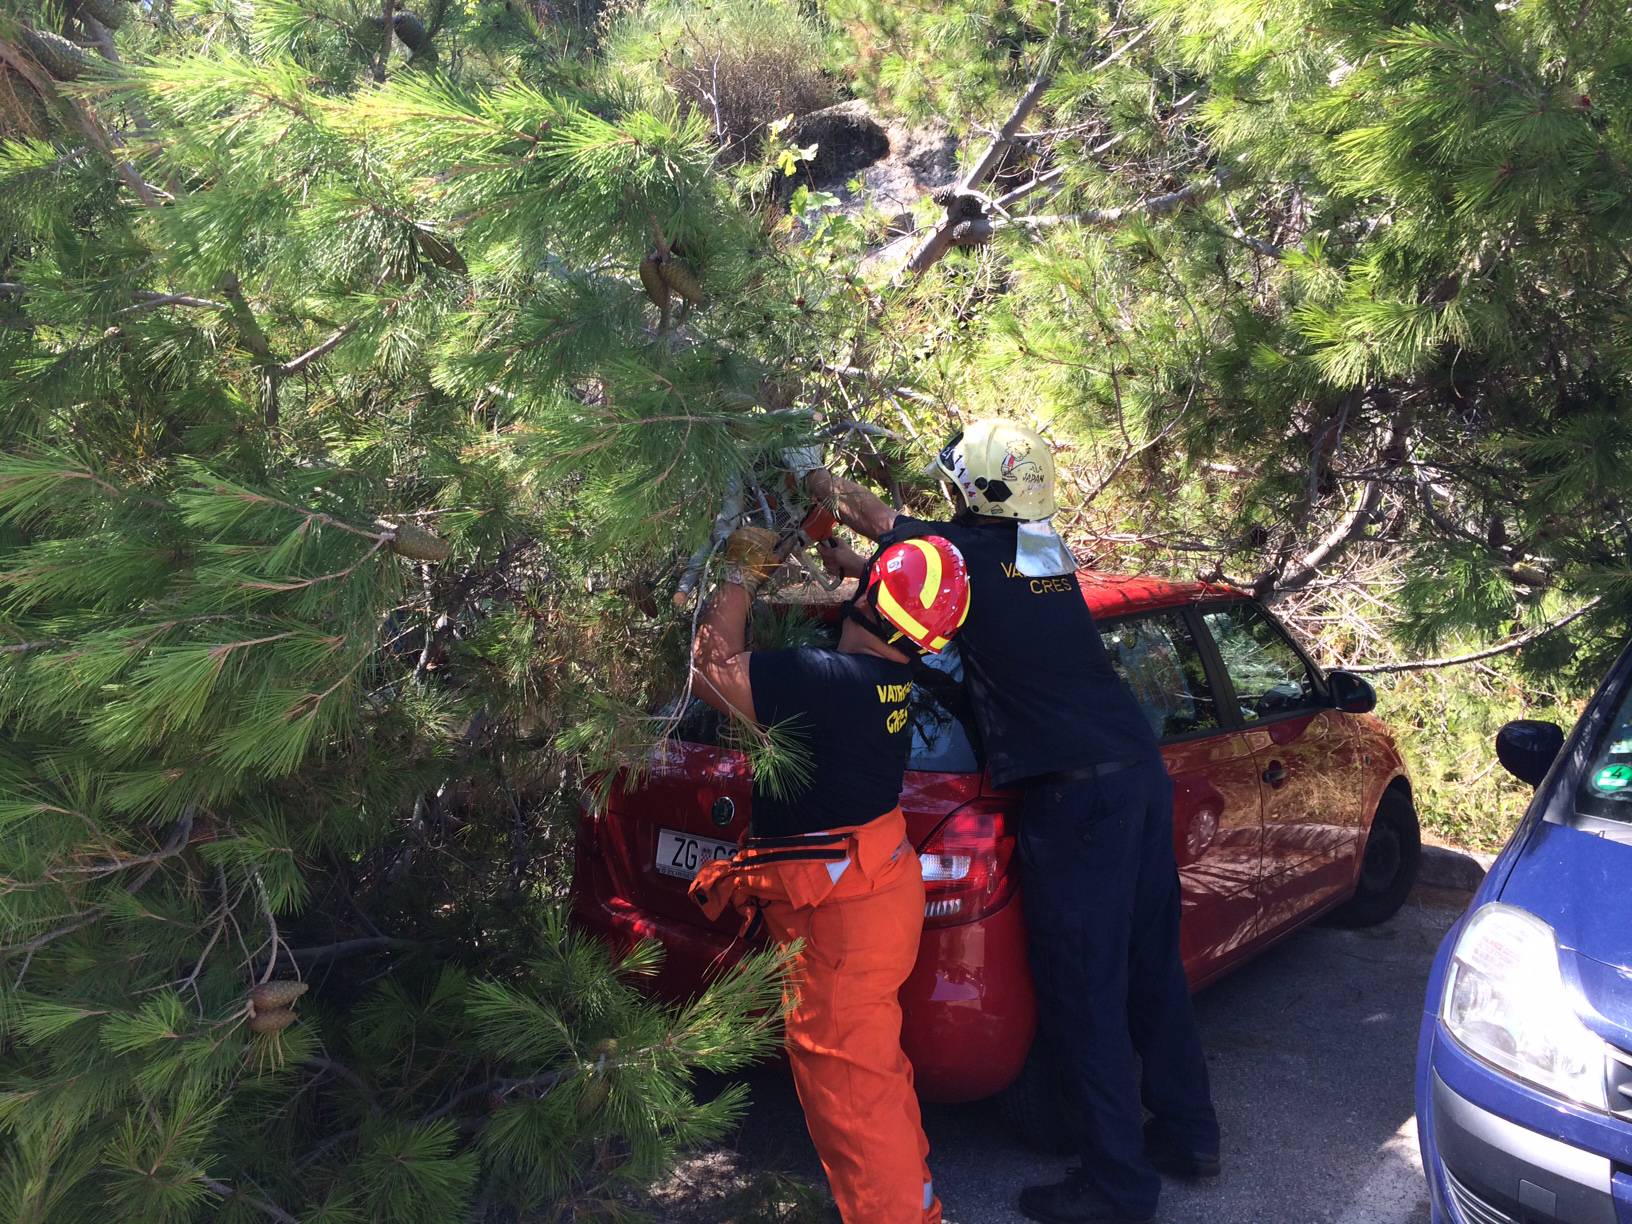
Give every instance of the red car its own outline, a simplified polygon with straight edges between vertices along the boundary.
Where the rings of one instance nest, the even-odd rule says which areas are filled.
[[[1376,699],[1370,684],[1352,673],[1322,672],[1262,606],[1229,588],[1082,573],[1082,588],[1111,656],[1159,734],[1175,792],[1175,848],[1183,887],[1183,957],[1193,990],[1219,977],[1323,913],[1355,925],[1381,922],[1399,909],[1414,880],[1419,850],[1418,826],[1402,758],[1385,726],[1370,713]],[[903,989],[903,1043],[926,1101],[975,1101],[1010,1089],[1010,1112],[1046,1129],[1035,1100],[1049,1080],[1036,1059],[1024,1079],[1036,1025],[1014,851],[1015,794],[989,784],[958,682],[961,666],[951,650],[932,662],[946,682],[915,685],[913,753],[902,798],[910,833],[919,848],[927,892],[925,926],[916,968]],[[688,997],[734,956],[735,919],[710,924],[686,895],[687,882],[704,860],[731,854],[748,824],[751,780],[741,754],[715,745],[718,715],[694,700],[637,790],[612,789],[605,807],[584,810],[574,892],[577,919],[618,943],[656,937],[668,951],[656,988],[669,997]]]

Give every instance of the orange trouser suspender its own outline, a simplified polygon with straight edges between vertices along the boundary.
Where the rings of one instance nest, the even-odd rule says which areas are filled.
[[[899,808],[867,824],[805,839],[751,839],[737,857],[707,864],[692,887],[692,896],[714,917],[729,905],[750,916],[757,911],[778,943],[804,942],[789,984],[792,1005],[786,1018],[786,1042],[794,1079],[810,1131],[845,1224],[940,1224],[941,1207],[933,1192],[911,1066],[900,1048],[901,1013],[897,994],[915,962],[923,920],[924,892],[920,870]]]

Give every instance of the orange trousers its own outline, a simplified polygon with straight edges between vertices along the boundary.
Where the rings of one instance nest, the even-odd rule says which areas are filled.
[[[692,886],[692,895],[714,917],[730,906],[750,915],[757,909],[777,942],[803,941],[790,981],[785,1039],[797,1093],[844,1224],[941,1224],[941,1206],[934,1193],[911,1067],[900,1047],[901,1015],[898,992],[915,963],[923,922],[924,890],[919,864],[898,809],[865,825],[839,829],[811,838],[751,839],[736,857],[707,865]]]

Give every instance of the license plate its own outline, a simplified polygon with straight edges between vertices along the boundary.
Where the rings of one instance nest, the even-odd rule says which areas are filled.
[[[695,877],[702,866],[711,860],[730,857],[737,849],[736,843],[701,837],[668,829],[659,829],[655,862],[656,870],[663,874],[689,880]]]

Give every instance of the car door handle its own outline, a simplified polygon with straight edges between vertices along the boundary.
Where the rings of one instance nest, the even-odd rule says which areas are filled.
[[[1286,767],[1281,761],[1272,761],[1261,775],[1263,782],[1273,787],[1278,787],[1287,780],[1288,772]]]

